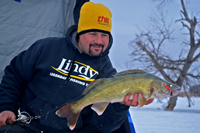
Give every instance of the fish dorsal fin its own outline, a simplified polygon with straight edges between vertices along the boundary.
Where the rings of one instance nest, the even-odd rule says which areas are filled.
[[[115,76],[120,76],[130,74],[136,74],[147,73],[145,71],[138,69],[134,69],[132,70],[128,70],[120,72],[113,76],[117,77]]]
[[[85,90],[83,91],[82,95],[84,95],[88,93],[92,88],[104,80],[106,78],[100,78],[102,79],[97,79],[89,84]]]

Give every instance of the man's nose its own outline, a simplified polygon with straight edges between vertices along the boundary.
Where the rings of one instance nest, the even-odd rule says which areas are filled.
[[[95,43],[100,44],[102,44],[102,39],[101,35],[97,35],[95,38]]]

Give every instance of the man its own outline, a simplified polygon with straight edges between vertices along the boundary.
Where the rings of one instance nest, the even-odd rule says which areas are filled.
[[[8,133],[17,132],[23,133],[32,132],[62,133],[79,132],[103,132],[107,133],[115,131],[123,124],[127,117],[129,106],[137,106],[137,98],[139,94],[135,95],[133,100],[129,100],[130,95],[127,95],[122,103],[114,103],[109,105],[103,114],[99,116],[91,110],[90,106],[83,109],[74,130],[72,132],[67,125],[67,120],[59,117],[55,113],[55,111],[67,103],[80,97],[85,88],[93,81],[98,78],[105,78],[113,76],[116,72],[109,59],[108,54],[112,44],[111,25],[111,20],[112,14],[108,8],[101,4],[95,4],[91,2],[86,2],[82,7],[80,13],[80,17],[78,25],[74,25],[69,28],[65,38],[47,38],[36,41],[28,50],[22,52],[11,61],[10,65],[6,67],[4,76],[0,86],[0,133],[7,131]],[[10,119],[15,122],[18,108],[22,111],[31,116],[30,124],[20,123],[10,125],[6,125],[6,121]]]

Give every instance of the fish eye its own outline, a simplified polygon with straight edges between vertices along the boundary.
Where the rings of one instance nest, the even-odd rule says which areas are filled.
[[[168,89],[170,89],[170,87],[164,84],[164,87]]]

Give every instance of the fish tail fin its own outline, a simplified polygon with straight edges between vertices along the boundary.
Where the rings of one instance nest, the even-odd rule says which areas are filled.
[[[60,117],[64,118],[66,117],[68,122],[68,126],[72,131],[75,127],[80,114],[81,110],[79,111],[74,112],[71,107],[72,105],[72,103],[71,103],[69,104],[68,104],[64,106],[58,110],[57,109],[56,114]]]
[[[142,107],[146,104],[147,100],[143,95],[139,95],[138,99],[138,103],[139,103],[138,107]]]

